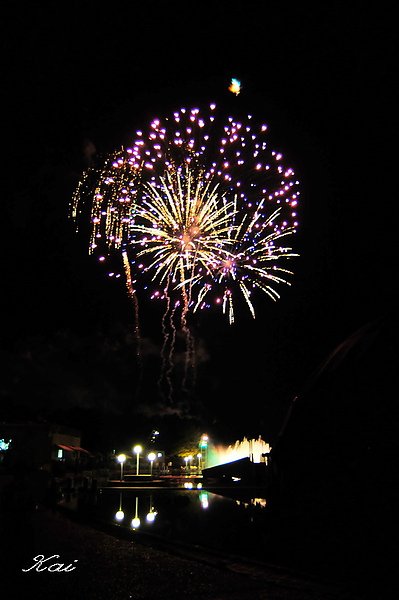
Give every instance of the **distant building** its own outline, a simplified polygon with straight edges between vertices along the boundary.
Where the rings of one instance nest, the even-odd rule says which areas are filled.
[[[19,464],[33,468],[45,468],[49,470],[54,466],[63,464],[67,467],[76,467],[85,465],[91,455],[89,451],[81,447],[81,432],[61,425],[45,423],[27,423],[0,423],[0,464],[7,465]]]

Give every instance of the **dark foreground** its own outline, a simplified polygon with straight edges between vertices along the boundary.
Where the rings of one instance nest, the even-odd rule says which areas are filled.
[[[308,578],[276,567],[237,562],[225,557],[207,555],[181,548],[167,549],[149,545],[145,540],[139,542],[132,538],[124,539],[75,521],[61,512],[41,507],[26,514],[14,515],[3,513],[1,523],[2,561],[1,586],[6,592],[7,600],[15,599],[98,600],[164,600],[193,597],[203,600],[350,600],[358,598],[331,584],[319,583]],[[21,571],[34,565],[33,558],[40,554],[47,558],[53,555],[60,555],[42,566],[56,562],[77,567],[69,572]]]

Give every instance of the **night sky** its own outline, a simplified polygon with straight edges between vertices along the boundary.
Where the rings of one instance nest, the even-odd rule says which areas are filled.
[[[368,3],[302,3],[288,7],[275,3],[236,2],[227,8],[215,3],[111,3],[85,2],[7,3],[2,16],[2,135],[3,157],[2,202],[2,364],[0,420],[35,419],[54,420],[82,428],[86,445],[92,448],[116,445],[139,435],[144,442],[153,427],[160,428],[166,445],[173,435],[207,430],[216,438],[230,443],[247,435],[274,441],[290,402],[329,353],[356,329],[390,312],[394,304],[396,177],[392,164],[393,67],[394,37],[388,14],[371,13]],[[292,286],[282,288],[282,298],[276,305],[261,295],[256,303],[257,320],[243,309],[232,327],[217,313],[197,316],[192,323],[198,345],[196,386],[186,397],[177,388],[172,404],[159,395],[156,383],[161,342],[161,307],[142,301],[143,371],[139,379],[132,335],[132,310],[122,282],[110,281],[97,261],[88,256],[85,234],[77,234],[67,212],[72,194],[94,151],[99,157],[124,144],[154,116],[185,105],[214,101],[235,112],[250,110],[268,123],[272,135],[301,180],[300,232],[296,240],[297,258]],[[239,77],[244,87],[236,98],[227,90],[231,77]]]

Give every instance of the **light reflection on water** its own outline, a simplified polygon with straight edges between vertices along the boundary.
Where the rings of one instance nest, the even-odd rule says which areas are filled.
[[[87,515],[103,522],[135,532],[155,535],[165,540],[187,543],[250,557],[259,556],[268,546],[268,506],[267,499],[249,491],[240,493],[235,490],[232,498],[209,491],[194,484],[192,488],[131,488],[120,490],[104,488],[97,493],[94,502],[88,503],[86,497],[77,498],[76,508],[84,511]]]

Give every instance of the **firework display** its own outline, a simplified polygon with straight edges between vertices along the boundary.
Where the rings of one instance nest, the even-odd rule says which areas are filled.
[[[279,284],[288,284],[292,271],[287,268],[288,259],[296,256],[289,242],[298,228],[297,210],[300,192],[299,183],[293,169],[284,165],[283,154],[269,145],[267,125],[256,123],[251,114],[240,120],[219,115],[215,104],[210,104],[206,109],[182,108],[163,118],[155,118],[143,131],[137,131],[132,144],[113,153],[100,169],[85,174],[73,197],[72,216],[78,220],[81,203],[91,199],[91,226],[90,251],[104,262],[115,250],[121,253],[130,296],[140,291],[153,299],[164,300],[172,311],[180,310],[183,327],[188,314],[215,307],[221,309],[230,323],[234,322],[236,305],[243,300],[255,318],[255,292],[263,293],[273,300],[279,299]]]

